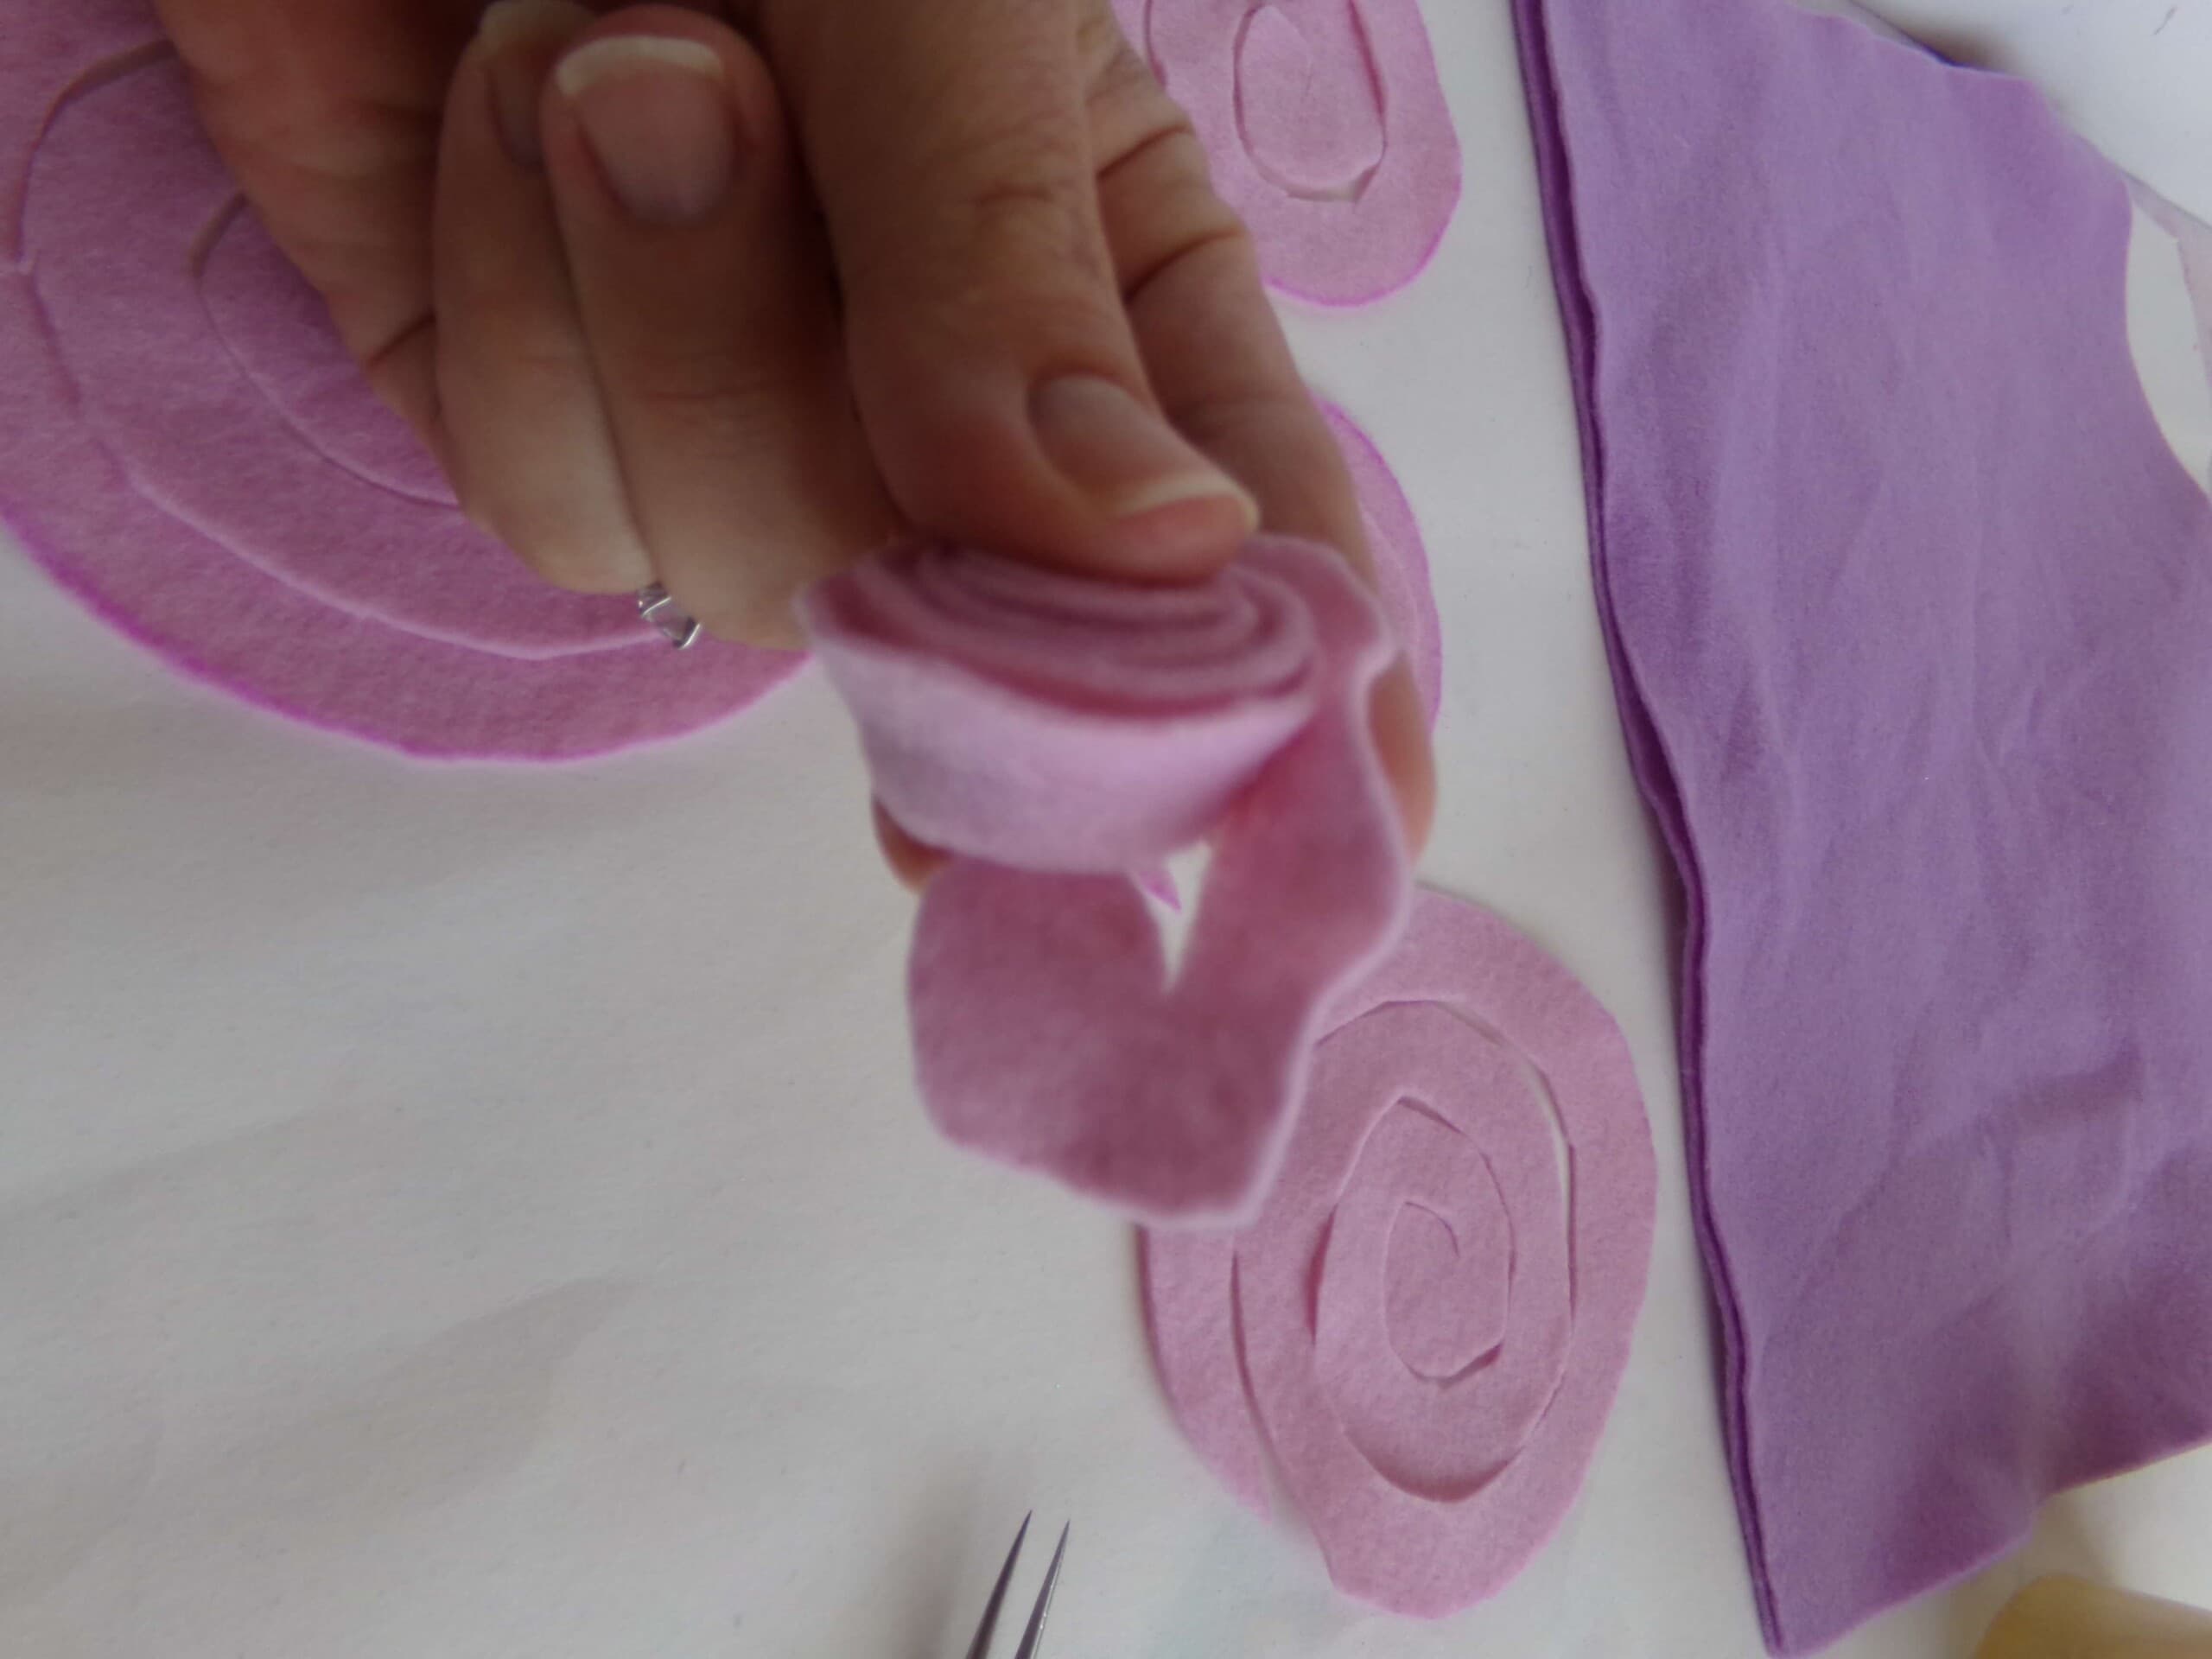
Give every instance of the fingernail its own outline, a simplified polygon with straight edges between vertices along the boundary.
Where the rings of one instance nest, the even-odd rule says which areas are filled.
[[[494,118],[505,147],[518,165],[535,170],[542,166],[543,158],[538,130],[538,111],[543,82],[552,58],[559,47],[590,24],[593,14],[573,0],[495,0],[480,19],[479,35],[484,48]]]
[[[696,222],[711,213],[728,189],[736,161],[736,130],[721,57],[700,43],[667,36],[617,35],[594,41],[564,57],[556,73],[557,86],[574,109],[611,189],[631,215],[648,224],[673,226]]]
[[[1248,493],[1173,430],[1166,422],[1120,385],[1102,377],[1075,374],[1044,383],[1033,395],[1031,415],[1039,442],[1050,460],[1110,518],[1131,518],[1172,505],[1213,498],[1236,502],[1244,511],[1248,532],[1258,525],[1258,508]]]

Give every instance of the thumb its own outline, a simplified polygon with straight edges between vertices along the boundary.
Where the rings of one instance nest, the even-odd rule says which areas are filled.
[[[1068,0],[857,0],[836,6],[776,0],[764,19],[827,223],[844,300],[851,376],[866,434],[887,486],[906,517],[922,529],[1004,552],[1088,571],[1154,579],[1198,576],[1226,561],[1258,518],[1249,494],[1166,423],[1147,382],[1102,229],[1088,112],[1086,60],[1119,48],[1103,6],[1088,26]]]

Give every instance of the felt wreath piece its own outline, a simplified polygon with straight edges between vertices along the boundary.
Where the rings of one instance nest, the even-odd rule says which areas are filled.
[[[1440,1618],[1496,1592],[1542,1548],[1577,1493],[1618,1386],[1644,1287],[1655,1220],[1656,1172],[1649,1128],[1626,1044],[1606,1012],[1562,966],[1492,914],[1465,901],[1421,891],[1402,944],[1332,1012],[1283,1170],[1258,1217],[1243,1230],[1146,1234],[1142,1245],[1144,1296],[1154,1354],[1171,1407],[1202,1460],[1248,1508],[1267,1512],[1271,1470],[1317,1536],[1332,1580],[1347,1592],[1394,1611]]]

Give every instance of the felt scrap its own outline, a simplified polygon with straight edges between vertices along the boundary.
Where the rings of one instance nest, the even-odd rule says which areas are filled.
[[[1724,1334],[1725,1428],[1762,1620],[1777,1652],[1816,1649],[1889,1605],[1980,1567],[2024,1537],[2042,1497],[2212,1439],[2212,502],[2175,461],[2146,404],[2126,337],[2125,289],[2132,215],[2125,181],[2025,87],[1766,0],[1517,0],[1525,68],[1585,450],[1596,588],[1632,760],[1687,891],[1681,1036],[1695,1212]]]
[[[1271,1469],[1318,1539],[1332,1580],[1348,1593],[1393,1611],[1441,1618],[1494,1593],[1539,1553],[1572,1505],[1618,1389],[1644,1288],[1655,1218],[1656,1172],[1648,1125],[1626,1045],[1608,1014],[1562,967],[1496,917],[1461,900],[1421,891],[1402,943],[1368,979],[1333,1007],[1282,1172],[1258,1217],[1239,1231],[1145,1232],[1140,1244],[1143,1293],[1154,1359],[1173,1411],[1201,1459],[1239,1501],[1265,1515]]]
[[[815,584],[801,613],[825,671],[855,715],[878,800],[911,833],[954,855],[923,894],[910,962],[909,996],[918,1089],[933,1122],[954,1141],[1155,1221],[1192,1223],[1243,1216],[1265,1190],[1302,1092],[1320,1009],[1387,948],[1402,920],[1408,881],[1400,826],[1365,718],[1368,690],[1395,654],[1374,601],[1330,550],[1262,537],[1211,582],[1170,588],[1115,585],[938,546],[898,549]],[[1171,974],[1138,880],[1172,854],[1210,838],[1213,855],[1179,968]]]
[[[294,718],[426,757],[569,759],[682,734],[737,711],[795,670],[799,658],[709,643],[678,658],[622,599],[556,593],[466,522],[413,435],[377,401],[336,338],[319,301],[270,242],[198,128],[183,77],[149,10],[136,0],[0,0],[0,512],[45,569],[107,620],[184,672]]]
[[[1116,0],[1125,32],[1187,114],[1211,164],[1214,186],[1251,229],[1267,282],[1285,293],[1325,305],[1355,306],[1382,298],[1412,282],[1433,255],[1459,199],[1461,155],[1416,0]]]

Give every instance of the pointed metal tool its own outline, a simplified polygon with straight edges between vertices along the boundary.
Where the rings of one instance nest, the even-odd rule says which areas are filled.
[[[1039,1659],[1041,1649],[1041,1640],[1068,1540],[1069,1524],[1065,1524],[1022,1639],[1014,1659]]]
[[[1024,1518],[1004,1561],[984,1611],[982,1619],[968,1652],[967,1659],[987,1659],[1004,1600],[1034,1513]],[[1065,1524],[1014,1659],[1041,1659],[1041,1642],[1068,1541],[1069,1527]]]

